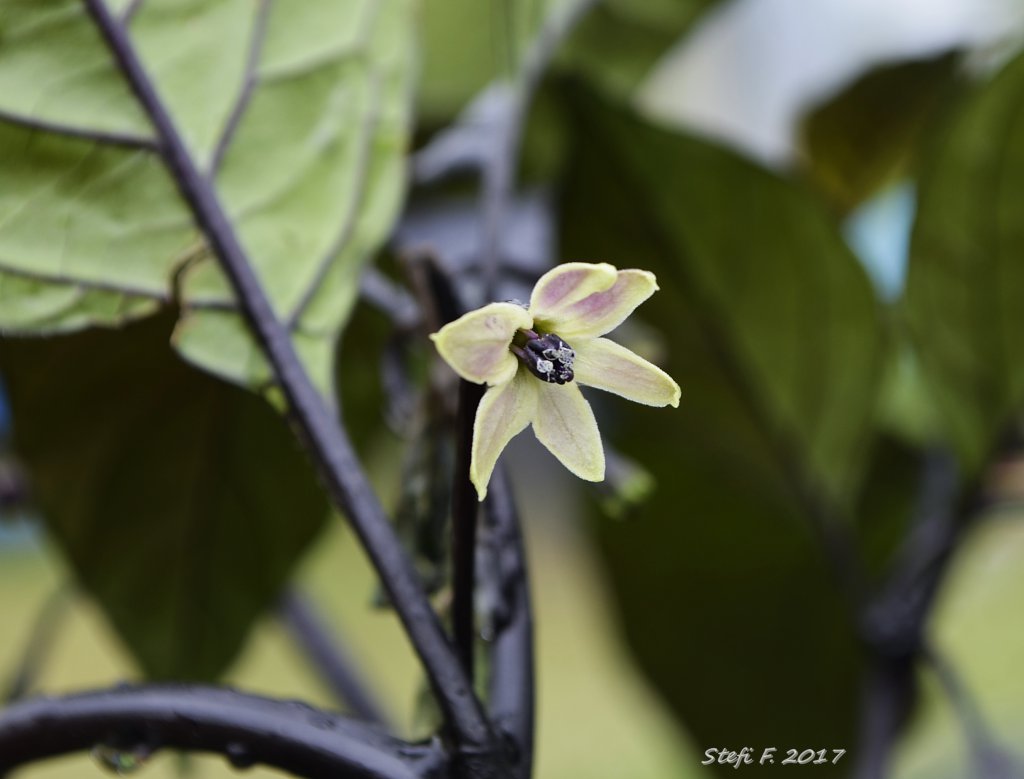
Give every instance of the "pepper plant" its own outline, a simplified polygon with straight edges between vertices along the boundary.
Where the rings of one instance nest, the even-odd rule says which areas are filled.
[[[612,602],[636,661],[695,744],[830,750],[847,756],[812,769],[820,776],[889,777],[907,727],[939,697],[953,705],[967,762],[937,757],[933,775],[1020,776],[1022,759],[986,715],[1013,695],[987,699],[962,680],[963,657],[933,626],[935,607],[964,543],[1011,511],[1023,396],[1024,61],[1011,41],[982,67],[956,50],[882,67],[831,95],[804,115],[793,160],[770,168],[717,141],[656,120],[637,104],[637,85],[715,0],[540,0],[521,3],[450,0],[0,0],[0,370],[14,430],[0,453],[0,504],[31,504],[79,590],[95,601],[145,677],[142,683],[50,696],[34,695],[53,600],[11,681],[0,716],[0,774],[61,754],[91,751],[103,765],[128,773],[160,749],[217,753],[239,769],[261,764],[306,777],[530,777],[534,761],[535,658],[528,567],[505,447],[527,427],[608,514],[590,525],[608,575]],[[290,576],[334,511],[344,516],[380,578],[379,602],[396,613],[421,666],[438,725],[427,739],[403,739]],[[257,618],[275,608],[348,713],[218,686]],[[883,289],[851,249],[843,226],[896,181],[917,193],[906,276],[898,290]],[[397,494],[378,494],[361,450],[383,419],[404,441]],[[546,502],[544,487],[519,482],[519,495]]]

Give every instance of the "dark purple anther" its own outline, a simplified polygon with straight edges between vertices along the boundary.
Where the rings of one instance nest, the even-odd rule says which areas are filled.
[[[555,334],[539,334],[532,331],[519,331],[527,337],[521,346],[513,344],[511,350],[533,375],[546,382],[562,385],[574,379],[573,368],[576,353],[565,341]]]

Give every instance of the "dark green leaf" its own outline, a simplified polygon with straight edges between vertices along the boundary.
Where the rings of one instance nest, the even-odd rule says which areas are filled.
[[[903,440],[882,433],[875,442],[856,508],[863,557],[869,566],[870,573],[880,576],[888,571],[887,566],[894,562],[893,554],[900,546],[911,528],[911,519],[919,508],[917,502],[923,477],[924,462],[921,450],[910,446]]]
[[[16,451],[30,471],[33,492],[53,537],[85,589],[97,599],[147,675],[158,678],[214,679],[238,652],[254,619],[276,596],[294,564],[325,522],[326,501],[284,422],[263,399],[199,373],[181,361],[167,345],[172,319],[165,316],[132,325],[122,332],[88,331],[52,339],[0,341],[0,363],[12,408]]]
[[[870,282],[825,211],[802,189],[722,148],[694,138],[662,131],[622,112],[613,111],[592,99],[576,100],[576,145],[582,147],[577,167],[594,197],[604,197],[589,221],[596,237],[587,249],[572,251],[575,258],[615,258],[618,265],[632,265],[651,257],[661,283],[679,286],[702,322],[728,376],[781,450],[800,461],[800,469],[829,494],[843,499],[855,493],[876,404],[883,354],[879,309]],[[608,235],[598,227],[612,219],[618,227]],[[670,341],[677,336],[679,327],[671,323],[665,329]],[[567,197],[568,208],[578,209],[576,202]]]
[[[598,525],[627,634],[642,666],[701,744],[852,743],[860,661],[849,613],[813,533],[807,484],[828,505],[854,507],[875,406],[882,354],[878,308],[870,284],[823,209],[798,187],[708,142],[656,129],[635,116],[574,92],[574,155],[564,199],[566,257],[599,258],[655,270],[661,289],[639,314],[663,333],[670,352],[667,368],[684,390],[678,411],[619,406],[624,423],[605,427],[607,438],[652,471],[657,491],[634,521]]]
[[[923,375],[939,406],[949,437],[968,471],[983,464],[997,435],[1024,399],[1024,241],[1024,55],[1016,59],[965,104],[954,117],[929,163],[920,185],[919,212],[912,239],[905,311],[920,355]]]

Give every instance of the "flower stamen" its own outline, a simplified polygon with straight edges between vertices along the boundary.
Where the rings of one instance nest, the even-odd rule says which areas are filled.
[[[576,353],[562,338],[553,333],[542,334],[535,331],[522,329],[518,331],[516,341],[510,346],[510,350],[533,375],[545,382],[563,385],[573,380],[574,375],[573,369]]]

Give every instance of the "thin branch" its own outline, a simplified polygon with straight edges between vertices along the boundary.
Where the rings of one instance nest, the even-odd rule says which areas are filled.
[[[506,113],[506,121],[498,123],[494,150],[483,172],[483,182],[482,211],[483,215],[482,248],[482,265],[484,282],[484,300],[489,301],[493,298],[501,262],[504,215],[509,200],[513,193],[522,128],[525,121],[529,96],[524,89],[518,91],[510,89],[507,98],[510,104]]]
[[[140,10],[145,0],[130,0],[121,17],[121,22],[125,27],[129,26],[135,16]]]
[[[434,774],[443,756],[436,748],[411,745],[394,738],[373,727],[293,701],[280,701],[218,688],[182,685],[123,688],[59,697],[44,697],[17,703],[0,712],[0,774],[37,760],[100,747],[146,755],[164,748],[222,753],[238,768],[261,764],[304,777],[379,779],[416,779]]]
[[[430,185],[460,171],[475,171],[480,173],[482,181],[482,265],[486,300],[492,299],[499,269],[505,230],[504,219],[514,188],[522,135],[534,95],[546,69],[561,44],[582,17],[596,4],[596,0],[577,0],[566,7],[552,12],[521,62],[514,81],[500,80],[490,85],[473,99],[453,126],[436,135],[428,145],[414,156],[412,162],[413,180],[420,185]]]
[[[497,282],[502,248],[504,216],[514,189],[522,137],[533,97],[551,60],[562,42],[581,19],[596,4],[596,0],[577,0],[566,8],[553,12],[545,22],[526,54],[520,67],[516,84],[511,87],[507,98],[509,102],[505,120],[497,126],[493,151],[483,172],[483,267],[486,301],[492,300]]]
[[[957,500],[960,487],[958,466],[954,457],[949,451],[935,449],[925,452],[917,501],[910,529],[891,567],[891,572],[882,591],[873,598],[870,607],[866,608],[862,633],[871,645],[888,654],[918,652],[922,648],[924,623],[948,561],[973,511],[973,505],[965,506],[965,516],[957,516]]]
[[[525,90],[532,95],[537,89],[558,49],[584,17],[598,4],[599,0],[575,0],[577,1],[555,12],[546,21],[524,56],[521,68],[521,77]]]
[[[922,654],[944,690],[963,728],[976,775],[990,779],[1019,779],[1024,773],[1009,752],[1000,746],[993,730],[986,720],[976,701],[962,681],[955,668],[932,646],[926,646]]]
[[[4,698],[7,703],[12,703],[24,697],[35,684],[53,648],[58,630],[63,623],[72,600],[73,590],[68,584],[60,584],[45,600],[37,615],[19,665],[12,678]]]
[[[210,176],[216,176],[222,165],[223,159],[250,102],[257,83],[257,72],[263,45],[266,35],[267,22],[270,10],[271,0],[259,0],[250,40],[242,86],[225,126],[216,144],[210,163]]]
[[[948,698],[963,727],[972,748],[982,746],[987,747],[994,743],[994,739],[990,734],[990,729],[974,699],[964,685],[953,666],[931,645],[925,647],[922,654]]]
[[[474,422],[478,406],[484,394],[485,386],[460,379],[456,432],[456,455],[453,473],[451,523],[452,546],[452,632],[457,651],[467,675],[472,679],[473,672],[476,630],[475,615],[477,518],[479,506],[475,489],[469,478]]]
[[[278,320],[209,180],[200,173],[126,33],[101,0],[86,0],[87,6],[130,85],[156,128],[167,164],[184,199],[207,238],[233,288],[241,310],[253,334],[266,355],[286,399],[291,418],[333,501],[345,512],[374,565],[419,656],[457,745],[463,750],[481,755],[497,749],[495,736],[412,567],[362,469],[349,440],[302,366],[286,328]]]
[[[419,390],[406,364],[411,335],[397,330],[390,335],[381,352],[378,372],[381,388],[385,398],[383,415],[386,426],[397,438],[407,438],[420,405],[419,398]]]
[[[916,681],[914,675],[915,660],[910,656],[891,658],[875,656],[870,659],[866,672],[862,699],[856,764],[852,775],[858,779],[884,779],[887,775],[889,756],[897,738],[906,722],[916,699]]]
[[[390,721],[378,699],[368,687],[363,675],[356,670],[356,665],[347,648],[336,633],[328,630],[310,599],[295,589],[288,589],[279,603],[279,615],[292,636],[321,676],[341,702],[359,719],[380,726],[387,726]]]
[[[4,513],[18,508],[27,502],[29,494],[29,487],[27,475],[16,460],[8,456],[5,450],[5,434],[0,433],[0,521]]]
[[[483,571],[480,577],[495,580],[499,596],[496,613],[492,615],[490,702],[490,713],[497,727],[511,736],[517,748],[514,767],[516,779],[527,779],[531,776],[534,750],[535,710],[535,667],[533,622],[525,548],[519,518],[505,469],[499,465],[493,473],[485,503],[485,538],[498,564]]]
[[[399,330],[409,330],[418,325],[421,318],[419,308],[414,298],[402,287],[390,279],[373,266],[364,271],[360,284],[360,296],[365,302],[385,314]]]
[[[93,142],[100,144],[156,152],[157,144],[154,139],[131,134],[79,127],[28,116],[0,109],[0,121],[37,131]]]
[[[975,515],[981,498],[980,481],[962,489],[956,460],[949,451],[934,449],[925,453],[912,528],[896,557],[886,585],[864,608],[859,632],[870,654],[869,669],[865,682],[856,776],[860,779],[876,779],[885,776],[893,746],[916,700],[917,692],[915,673],[918,660],[927,656],[924,635],[925,623],[940,584],[959,540]]]

